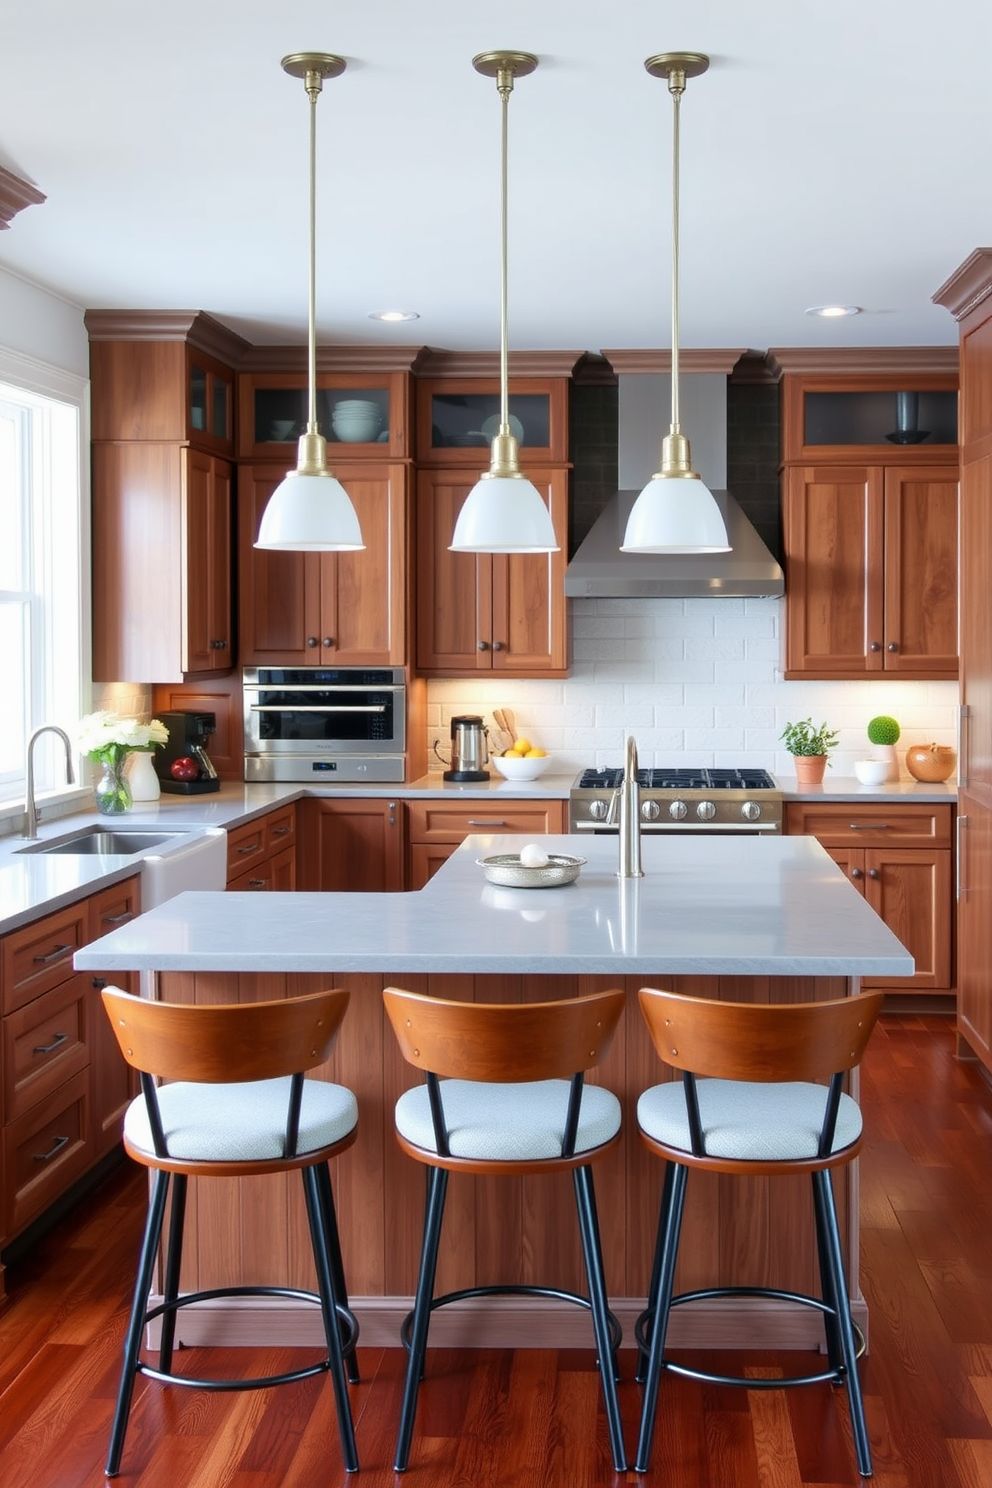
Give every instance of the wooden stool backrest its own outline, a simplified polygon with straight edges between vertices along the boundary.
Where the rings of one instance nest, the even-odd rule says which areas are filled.
[[[883,993],[867,993],[839,1000],[796,1004],[742,1004],[690,997],[650,988],[641,988],[637,996],[658,1055],[669,1066],[698,1076],[757,1082],[812,1081],[854,1068],[861,1058],[884,1001]]]
[[[343,989],[327,990],[298,998],[243,1004],[201,1005],[172,1004],[135,997],[111,986],[102,991],[104,1005],[125,1061],[139,1071],[164,1078],[201,1083],[229,1083],[260,1080],[301,1073],[322,1063],[328,1057],[348,1005],[350,993]]]
[[[567,1078],[597,1065],[607,1052],[626,1001],[623,990],[606,991],[590,996],[543,1003],[491,1004],[453,1002],[389,987],[382,994],[403,1057],[414,1066],[437,1075],[489,1083]]]

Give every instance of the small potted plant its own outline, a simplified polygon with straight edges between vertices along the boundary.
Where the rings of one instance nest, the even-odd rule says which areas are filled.
[[[781,736],[787,750],[793,755],[797,780],[801,784],[821,784],[828,762],[829,751],[838,745],[838,731],[828,729],[826,722],[818,726],[813,725],[812,718],[801,721],[786,724]]]
[[[887,715],[879,715],[868,721],[867,734],[869,741],[874,747],[874,757],[880,761],[884,761],[888,767],[886,779],[890,781],[898,781],[900,774],[895,746],[900,737],[901,731],[900,726],[895,718]]]

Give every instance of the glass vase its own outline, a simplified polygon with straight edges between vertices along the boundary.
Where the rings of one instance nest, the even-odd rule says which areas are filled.
[[[120,759],[103,761],[100,765],[100,775],[95,785],[95,802],[98,812],[107,815],[116,815],[128,812],[132,805],[132,796],[130,787],[124,772],[126,753],[122,752]]]

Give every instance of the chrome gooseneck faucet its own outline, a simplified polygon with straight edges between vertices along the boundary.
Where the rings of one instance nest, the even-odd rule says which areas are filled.
[[[620,878],[638,878],[642,876],[640,845],[640,789],[637,778],[638,764],[636,743],[632,736],[627,735],[625,746],[624,778],[620,788],[619,839],[619,865],[617,873]]]
[[[36,740],[44,733],[50,731],[58,735],[64,743],[66,756],[66,783],[70,785],[75,784],[71,742],[67,734],[61,727],[54,725],[43,725],[33,731],[27,744],[27,762],[25,820],[24,838],[37,839],[37,815],[35,801],[33,751]]]

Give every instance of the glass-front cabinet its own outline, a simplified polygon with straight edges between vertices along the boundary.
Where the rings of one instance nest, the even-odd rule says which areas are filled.
[[[232,373],[220,364],[205,357],[195,349],[187,348],[187,409],[188,437],[196,443],[211,445],[215,442],[228,453],[233,447],[234,382]]]
[[[909,456],[924,463],[945,462],[956,455],[958,410],[957,373],[894,371],[883,374],[873,373],[839,375],[786,375],[782,382],[782,430],[784,458],[805,460],[870,459],[877,463],[901,463]]]
[[[499,429],[501,400],[498,379],[420,379],[418,389],[418,458],[423,463],[465,465],[467,449],[488,450]],[[509,397],[509,424],[519,443],[522,457],[542,463],[563,463],[567,461],[567,383],[561,378],[527,378],[525,387],[511,385]]]
[[[317,372],[316,409],[319,430],[332,450],[339,446],[348,459],[368,454],[378,458],[407,455],[409,418],[407,380],[402,373],[358,372],[350,373]],[[305,372],[248,372],[239,376],[239,453],[242,458],[263,459],[282,456],[291,459],[297,441],[306,431],[308,412],[308,384]]]

